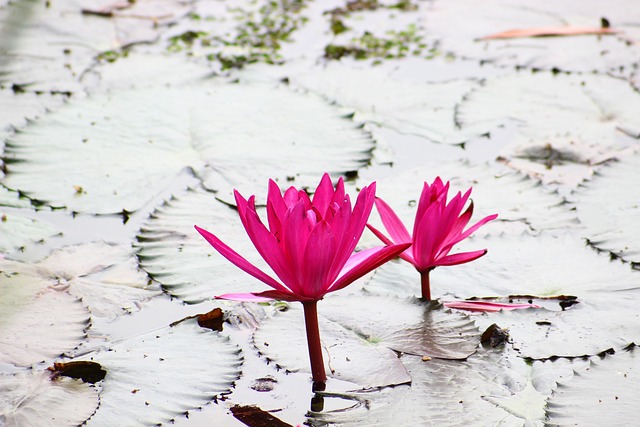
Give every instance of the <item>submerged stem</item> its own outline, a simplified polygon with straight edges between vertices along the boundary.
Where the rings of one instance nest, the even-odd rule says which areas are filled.
[[[317,383],[323,383],[327,380],[323,359],[318,323],[317,308],[317,301],[303,302],[306,331],[309,353],[313,381]]]
[[[431,301],[430,282],[430,271],[433,269],[429,269],[425,271],[420,273],[421,275],[421,281],[422,299],[426,301]]]

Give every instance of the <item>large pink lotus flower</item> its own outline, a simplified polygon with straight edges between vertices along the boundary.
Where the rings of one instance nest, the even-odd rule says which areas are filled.
[[[427,300],[431,299],[430,293],[429,272],[438,266],[450,266],[470,262],[486,254],[486,249],[463,253],[449,254],[454,245],[467,238],[481,226],[497,217],[497,214],[487,216],[464,231],[473,213],[473,202],[471,201],[467,209],[461,213],[471,194],[472,187],[463,195],[459,191],[447,204],[449,181],[445,185],[439,176],[430,185],[425,181],[418,205],[412,235],[408,231],[394,211],[382,199],[377,198],[375,203],[383,224],[390,236],[388,237],[371,225],[367,225],[375,235],[388,245],[406,242],[413,242],[412,247],[400,254],[401,258],[411,263],[420,272],[422,280],[422,297]]]
[[[274,181],[270,180],[267,201],[268,227],[264,225],[256,211],[254,195],[246,200],[238,192],[234,192],[240,218],[252,242],[262,257],[280,280],[276,279],[248,261],[211,233],[196,226],[197,231],[222,255],[239,268],[273,288],[267,291],[252,293],[235,293],[220,295],[215,298],[245,301],[263,301],[273,299],[303,302],[313,377],[316,382],[326,381],[318,332],[316,303],[328,293],[339,290],[396,256],[408,247],[409,243],[373,248],[354,253],[355,248],[362,234],[375,200],[375,182],[361,190],[352,209],[350,198],[345,192],[343,179],[339,179],[335,190],[328,174],[324,174],[311,200],[304,190],[291,187],[283,193]]]

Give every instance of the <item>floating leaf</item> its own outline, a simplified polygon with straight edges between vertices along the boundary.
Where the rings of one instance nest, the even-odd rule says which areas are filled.
[[[223,293],[255,290],[259,282],[230,263],[216,252],[194,229],[194,223],[216,233],[237,251],[255,264],[262,264],[261,258],[250,241],[235,210],[215,199],[214,194],[200,189],[194,189],[174,197],[156,210],[148,221],[142,225],[138,240],[140,265],[173,296],[189,303],[201,302]]]
[[[132,90],[94,97],[68,105],[27,127],[7,144],[8,173],[4,183],[7,187],[21,190],[28,196],[55,206],[64,206],[73,211],[99,213],[133,212],[170,185],[184,169],[192,170],[204,179],[210,189],[219,191],[218,196],[232,200],[231,188],[239,188],[245,192],[263,190],[268,177],[281,180],[300,179],[298,186],[313,181],[323,172],[337,174],[355,170],[368,161],[373,142],[355,123],[340,116],[334,107],[311,95],[292,91],[286,87],[261,84],[212,84],[193,87]],[[63,174],[59,166],[62,161],[66,166]],[[323,153],[312,156],[308,153]]]
[[[477,231],[474,235],[501,232],[519,234],[525,231],[536,234],[543,230],[563,229],[575,226],[578,222],[575,214],[561,197],[543,188],[540,182],[520,173],[516,173],[502,168],[498,169],[484,165],[470,165],[466,163],[440,163],[399,172],[390,177],[377,179],[373,172],[363,171],[360,183],[370,182],[376,178],[377,184],[376,195],[386,201],[404,222],[411,231],[424,181],[432,182],[435,177],[440,176],[445,182],[450,181],[453,194],[473,188],[471,197],[474,201],[474,211],[471,223],[491,214],[498,213],[498,218]],[[383,230],[379,216],[375,211],[369,219],[370,223]],[[379,242],[377,239],[368,243]]]
[[[0,252],[7,253],[22,249],[31,244],[41,243],[46,239],[60,234],[59,230],[48,224],[41,221],[23,216],[19,211],[6,211],[0,208]],[[14,193],[8,192],[0,187],[0,205],[6,204],[22,205],[25,201],[16,197],[12,197]]]
[[[103,242],[94,242],[75,246],[71,246],[56,250],[51,255],[34,266],[43,279],[49,282],[57,288],[68,289],[68,292],[81,298],[89,307],[94,316],[103,317],[112,316],[137,310],[140,302],[147,300],[161,293],[156,285],[150,284],[147,275],[139,269],[130,248],[125,245],[114,245]]]
[[[514,141],[503,150],[503,156],[509,165],[550,182],[574,185],[591,176],[593,166],[614,157],[621,151],[620,131],[630,135],[640,135],[640,120],[629,112],[640,107],[640,95],[626,82],[609,77],[589,75],[553,75],[545,73],[528,74],[520,73],[500,78],[487,80],[483,85],[467,95],[458,108],[457,118],[462,128],[493,128],[513,122],[517,127],[518,133]]]
[[[617,75],[625,75],[631,72],[636,59],[640,54],[640,47],[627,41],[638,33],[628,17],[637,16],[637,12],[629,2],[621,1],[605,3],[595,0],[589,0],[578,4],[574,2],[537,2],[533,0],[524,0],[514,3],[507,0],[492,0],[480,3],[470,0],[455,0],[428,11],[426,29],[439,43],[439,49],[452,53],[459,57],[472,58],[505,66],[516,66],[534,69],[611,73]],[[556,28],[561,26],[597,28],[601,26],[600,17],[606,17],[620,34],[603,36],[599,34],[576,37],[542,37],[510,40],[480,40],[483,36],[494,33],[496,29],[505,28],[505,22],[512,28]]]
[[[199,327],[193,322],[184,322],[176,326],[130,338],[101,351],[80,357],[74,360],[90,360],[100,363],[107,372],[100,394],[101,405],[94,416],[88,421],[87,426],[145,425],[151,426],[166,422],[191,410],[198,408],[215,399],[229,393],[234,381],[239,377],[242,358],[239,348],[231,343],[229,338]]]
[[[355,119],[374,123],[391,128],[403,133],[412,133],[439,142],[453,144],[460,144],[475,136],[479,136],[489,130],[478,127],[468,130],[460,129],[455,119],[455,111],[460,100],[478,84],[469,80],[458,80],[436,83],[421,83],[394,79],[381,70],[368,68],[358,70],[335,64],[331,64],[320,71],[314,71],[305,75],[298,76],[295,82],[324,96],[339,105],[355,112]]]
[[[40,277],[16,263],[0,259],[0,317],[0,362],[12,363],[19,366],[29,366],[56,357],[75,348],[86,336],[85,331],[89,323],[89,313],[79,299],[64,292],[47,287]]]
[[[634,263],[640,263],[640,224],[637,220],[640,213],[640,192],[637,184],[640,167],[640,156],[633,155],[602,169],[594,179],[583,185],[575,195],[576,209],[581,222],[585,225],[586,229],[584,233],[590,244],[599,249],[610,252],[614,256]]]
[[[398,352],[444,359],[464,359],[474,353],[479,343],[480,334],[472,319],[465,315],[445,309],[437,303],[424,303],[417,299],[402,299],[383,297],[366,296],[362,297],[351,296],[341,298],[331,299],[331,304],[322,310],[322,315],[368,341],[386,346]],[[361,307],[368,307],[365,312]]]
[[[319,325],[326,371],[329,377],[354,383],[362,387],[381,387],[407,383],[412,380],[395,353],[384,345],[370,341],[338,324],[327,320],[322,314],[328,304],[320,304],[319,313]],[[275,362],[278,366],[294,372],[310,372],[303,315],[299,304],[294,304],[285,312],[279,313],[259,326],[254,335],[254,343],[262,355]]]
[[[640,362],[637,347],[633,346],[626,351],[600,357],[591,358],[589,368],[577,370],[573,378],[561,382],[548,400],[547,415],[547,425],[625,425],[637,417],[640,400]]]
[[[44,94],[24,93],[16,93],[16,90],[0,89],[0,111],[2,111],[2,117],[0,117],[0,142],[4,142],[4,139],[11,134],[13,130],[23,127],[31,120],[40,116],[50,109],[53,109],[62,104],[64,97],[60,96]]]
[[[14,375],[0,374],[0,418],[4,426],[31,426],[74,427],[83,424],[97,409],[99,402],[97,392],[93,387],[78,380],[67,378],[58,378],[52,381],[49,374],[41,371],[16,372]]]
[[[449,425],[453,426],[486,425],[519,426],[525,425],[543,426],[545,398],[551,391],[548,385],[559,378],[571,376],[571,365],[536,362],[533,368],[520,359],[495,350],[472,355],[467,361],[428,360],[404,354],[401,359],[410,371],[412,378],[411,386],[402,386],[367,392],[342,395],[321,392],[325,400],[348,399],[354,402],[350,408],[320,413],[311,413],[309,423],[313,426],[347,426],[430,425]]]

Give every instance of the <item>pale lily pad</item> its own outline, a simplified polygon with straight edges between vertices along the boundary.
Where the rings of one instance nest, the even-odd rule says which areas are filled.
[[[201,328],[193,321],[130,338],[109,348],[75,359],[97,361],[108,373],[101,384],[100,407],[93,417],[87,422],[87,426],[145,425],[152,426],[167,422],[230,392],[234,382],[240,375],[242,356],[238,347],[230,342],[229,338]]]
[[[63,103],[64,97],[60,96],[45,94],[23,93],[17,93],[13,90],[5,89],[0,89],[0,111],[2,111],[2,117],[0,117],[0,142],[4,142],[4,140],[14,130],[25,126],[28,122],[44,114],[50,109],[54,109]]]
[[[627,1],[616,1],[605,3],[594,0],[579,2],[574,1],[542,3],[531,0],[524,0],[516,3],[506,0],[492,0],[480,3],[469,0],[453,0],[429,11],[426,27],[432,37],[439,41],[439,48],[462,57],[471,58],[506,66],[516,66],[534,69],[612,73],[625,76],[631,73],[640,54],[640,47],[628,41],[638,34],[633,24],[634,18],[638,16],[637,10]],[[566,37],[523,38],[502,40],[482,40],[482,38],[501,31],[549,27],[578,26],[601,27],[600,17],[605,17],[619,33],[605,36],[585,35]]]
[[[89,327],[89,313],[81,301],[65,292],[48,287],[42,283],[42,278],[17,263],[0,259],[0,289],[3,296],[0,302],[0,362],[12,363],[19,366],[29,366],[58,356],[72,350],[86,338],[85,330]]]
[[[411,379],[402,363],[394,352],[386,346],[366,339],[337,323],[327,320],[322,313],[330,301],[319,303],[319,324],[325,367],[328,377],[351,382],[363,388],[380,387],[409,383]],[[260,353],[278,366],[292,372],[301,372],[310,373],[309,362],[303,314],[300,304],[292,304],[286,312],[279,313],[259,326],[254,335],[254,342]]]
[[[576,209],[581,222],[586,226],[584,233],[590,244],[599,249],[610,252],[614,257],[619,257],[636,265],[640,265],[640,223],[638,219],[640,215],[640,191],[637,184],[640,174],[640,156],[636,154],[625,158],[618,162],[602,168],[596,176],[577,191],[574,196]]]
[[[225,259],[193,229],[196,224],[216,234],[249,260],[260,265],[265,265],[246,234],[236,210],[216,200],[214,194],[199,188],[177,195],[156,210],[146,223],[142,225],[137,244],[140,264],[167,292],[189,303],[198,303],[224,293],[257,291],[265,288],[264,284],[236,267]]]
[[[498,350],[483,350],[466,361],[426,360],[414,356],[404,355],[401,359],[412,376],[411,386],[402,386],[375,391],[342,395],[326,393],[324,400],[349,399],[355,402],[349,409],[310,414],[309,423],[313,426],[378,426],[401,425],[439,426],[444,425],[458,426],[479,425],[522,426],[543,426],[545,399],[551,392],[548,381],[538,381],[541,376],[553,381],[571,376],[571,363],[545,364],[538,362],[532,368],[523,360]]]
[[[502,233],[519,234],[524,232],[537,234],[544,230],[555,230],[575,227],[578,222],[575,214],[560,195],[544,188],[538,180],[532,179],[523,174],[511,171],[506,168],[487,165],[472,165],[463,162],[451,163],[428,164],[421,167],[399,172],[390,177],[378,178],[376,195],[386,201],[404,222],[408,230],[412,229],[419,198],[425,181],[431,183],[438,176],[451,183],[450,194],[463,193],[472,188],[471,198],[474,202],[474,211],[471,224],[489,215],[497,213],[498,218],[476,231],[474,235],[482,235]],[[378,214],[374,211],[368,221],[379,229],[384,230]],[[360,182],[364,184],[376,179],[375,174],[364,170]]]
[[[115,60],[123,49],[135,43],[154,41],[162,29],[162,25],[171,22],[187,13],[190,9],[189,5],[178,1],[143,0],[125,5],[109,2],[95,2],[89,5],[84,2],[72,0],[61,3],[52,2],[45,4],[31,1],[13,2],[0,9],[0,82],[36,91],[65,92],[80,92],[82,87],[78,80],[93,64],[97,56],[109,60]]]
[[[503,157],[510,165],[546,181],[574,186],[592,175],[593,166],[615,157],[625,145],[619,137],[625,134],[633,136],[640,134],[640,120],[629,112],[640,107],[640,95],[626,82],[609,77],[588,75],[559,75],[520,72],[509,76],[488,80],[480,87],[467,95],[457,110],[457,118],[463,130],[494,128],[511,122],[517,126],[518,134],[515,140],[503,149]],[[605,87],[610,89],[615,95],[607,94]]]
[[[457,80],[435,83],[423,83],[392,79],[387,72],[376,68],[355,69],[338,64],[331,64],[321,71],[298,75],[293,81],[297,84],[314,91],[343,107],[354,112],[356,119],[374,123],[405,133],[416,134],[438,142],[453,144],[459,144],[487,132],[491,128],[478,126],[472,129],[460,128],[455,116],[458,103],[479,84],[470,80]]]
[[[57,289],[68,289],[69,293],[81,298],[90,309],[93,316],[103,317],[112,316],[138,310],[141,303],[161,293],[156,284],[152,284],[146,274],[140,270],[129,246],[108,244],[104,242],[94,242],[55,250],[49,257],[34,265],[36,270],[44,280],[48,280]]]
[[[617,352],[612,355],[591,358],[591,366],[585,369],[577,370],[573,378],[561,382],[548,401],[546,425],[626,425],[637,417],[640,404],[640,360],[637,347],[633,346],[626,351]]]
[[[611,293],[618,295],[623,291],[634,292],[638,287],[637,278],[628,267],[618,262],[611,262],[608,257],[597,253],[572,233],[553,236],[543,233],[534,237],[527,234],[516,236],[488,236],[481,239],[468,239],[469,247],[488,247],[488,253],[481,258],[465,265],[437,268],[431,272],[431,284],[434,295],[455,299],[491,296],[526,295],[550,296],[555,295],[574,295],[580,298],[593,294],[601,295]],[[390,262],[377,269],[374,275],[366,285],[366,289],[372,292],[386,294],[395,291],[400,295],[415,295],[420,290],[420,275],[412,266],[405,262]]]
[[[83,424],[95,411],[99,404],[97,391],[89,385],[79,380],[62,377],[51,379],[51,374],[38,371],[17,372],[12,375],[0,374],[0,420],[3,426],[34,426],[73,427]]]
[[[337,174],[356,170],[368,161],[373,144],[370,136],[351,120],[343,117],[334,107],[309,94],[293,91],[286,87],[262,84],[211,84],[194,87],[129,90],[90,98],[66,106],[29,126],[7,143],[6,155],[8,173],[4,182],[7,187],[20,190],[28,196],[54,206],[64,206],[76,212],[102,213],[133,212],[171,184],[184,169],[191,170],[206,181],[208,188],[220,191],[219,196],[232,200],[231,188],[239,188],[245,192],[263,190],[268,177],[280,180],[295,179],[298,186],[315,183],[322,172]],[[59,166],[61,161],[67,166],[62,172]]]
[[[363,296],[339,297],[327,298],[327,307],[322,309],[322,315],[345,328],[366,341],[386,346],[398,352],[435,358],[459,360],[465,359],[476,351],[479,342],[480,334],[472,319],[464,314],[446,309],[437,303],[424,303],[417,299],[401,299],[385,297]],[[366,311],[361,307],[367,307]]]
[[[60,231],[48,224],[41,221],[23,216],[17,210],[7,211],[0,208],[0,253],[10,253],[14,251],[23,249],[29,245],[41,243],[46,239],[60,234]],[[7,204],[21,205],[29,202],[22,199],[12,197],[14,193],[7,192],[4,188],[0,188],[0,205]]]

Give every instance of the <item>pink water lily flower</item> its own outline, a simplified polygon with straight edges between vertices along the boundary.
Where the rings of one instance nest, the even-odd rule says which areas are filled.
[[[328,293],[340,290],[397,255],[408,247],[409,243],[373,248],[354,253],[355,248],[362,234],[375,200],[375,182],[360,191],[353,209],[349,195],[345,193],[343,179],[339,179],[335,189],[328,174],[324,174],[311,200],[305,191],[290,187],[283,194],[276,183],[270,179],[266,208],[268,227],[262,222],[256,211],[254,195],[247,200],[238,192],[234,192],[240,218],[247,233],[257,250],[273,271],[278,279],[258,268],[228,246],[213,234],[197,226],[197,231],[222,255],[242,270],[274,289],[268,291],[249,293],[233,293],[220,295],[215,298],[245,301],[265,301],[273,299],[303,302],[313,377],[316,382],[326,381],[318,331],[316,303]]]
[[[450,254],[453,246],[467,238],[481,226],[497,217],[497,214],[489,215],[465,230],[473,213],[473,201],[470,202],[468,208],[463,212],[471,193],[472,187],[463,195],[460,191],[447,203],[449,183],[444,184],[440,177],[436,177],[431,186],[425,181],[418,205],[412,234],[410,234],[402,222],[388,204],[378,197],[375,202],[383,224],[390,237],[368,224],[369,229],[386,244],[409,242],[413,243],[411,247],[400,254],[401,258],[411,263],[421,273],[422,291],[422,297],[427,300],[431,299],[430,291],[429,272],[438,266],[450,266],[470,262],[486,254],[486,249],[468,252]]]

